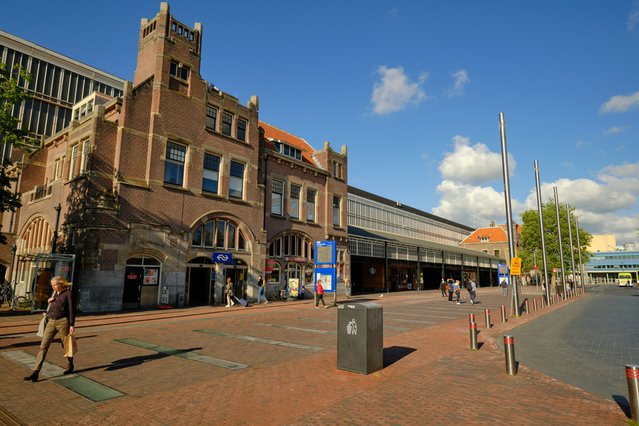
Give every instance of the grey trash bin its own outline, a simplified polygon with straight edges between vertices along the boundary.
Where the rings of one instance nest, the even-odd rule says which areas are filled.
[[[338,369],[364,374],[368,374],[383,369],[383,322],[382,305],[370,302],[350,303],[339,305],[338,310],[337,355],[337,365]]]

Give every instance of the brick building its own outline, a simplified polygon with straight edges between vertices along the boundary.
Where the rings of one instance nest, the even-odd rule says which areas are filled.
[[[342,277],[349,275],[347,248],[348,229],[347,222],[347,158],[345,145],[340,152],[335,152],[327,141],[321,151],[315,151],[304,139],[265,123],[260,123],[263,136],[263,168],[266,176],[265,227],[268,231],[267,271],[269,284],[288,284],[291,279],[305,285],[308,292],[313,289],[313,275],[314,241],[335,240],[337,248],[337,276]]]
[[[505,263],[509,264],[511,256],[509,246],[507,224],[498,225],[491,223],[489,227],[484,227],[478,228],[467,237],[459,243],[460,246],[471,249],[491,254],[500,259]],[[522,227],[518,224],[514,224],[514,228],[515,250],[518,247],[521,240]]]
[[[243,106],[236,98],[207,83],[200,75],[202,27],[198,22],[191,28],[172,17],[167,3],[162,3],[158,15],[141,21],[137,65],[132,83],[126,81],[122,97],[110,98],[95,93],[75,104],[72,124],[44,141],[43,148],[25,160],[20,183],[23,205],[16,217],[17,266],[11,277],[18,285],[18,292],[34,291],[33,265],[28,262],[32,255],[51,251],[57,205],[61,205],[58,251],[77,255],[74,289],[81,311],[101,311],[154,306],[164,303],[182,305],[220,304],[223,300],[223,282],[231,276],[237,292],[255,298],[257,275],[268,270],[271,283],[285,283],[288,278],[306,279],[312,263],[312,240],[335,238],[341,250],[340,271],[346,271],[346,150],[334,152],[328,143],[317,153],[305,141],[264,123],[260,131],[257,96]]]

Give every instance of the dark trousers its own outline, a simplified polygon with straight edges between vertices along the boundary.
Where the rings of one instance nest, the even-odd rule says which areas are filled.
[[[317,294],[316,297],[315,306],[318,307],[320,300],[322,304],[324,306],[326,306],[323,298],[324,294]]]

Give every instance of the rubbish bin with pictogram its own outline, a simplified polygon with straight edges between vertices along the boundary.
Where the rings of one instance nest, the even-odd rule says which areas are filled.
[[[383,313],[381,305],[370,302],[342,304],[338,306],[337,358],[337,365],[338,369],[364,374],[368,374],[383,369]]]

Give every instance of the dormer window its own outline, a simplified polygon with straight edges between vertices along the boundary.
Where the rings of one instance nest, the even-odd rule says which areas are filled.
[[[488,243],[490,238],[489,236],[480,236],[479,238],[480,242],[484,243]]]
[[[302,159],[302,154],[300,149],[294,147],[280,141],[272,140],[276,151],[282,154],[301,161]]]

